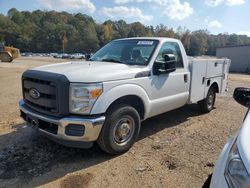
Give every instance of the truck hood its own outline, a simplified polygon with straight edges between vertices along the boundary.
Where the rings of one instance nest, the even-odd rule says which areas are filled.
[[[102,82],[107,81],[127,79],[134,78],[137,73],[141,72],[146,70],[148,68],[145,66],[131,65],[127,65],[123,64],[107,62],[89,61],[80,61],[76,62],[71,62],[54,64],[33,68],[30,70],[34,70],[47,72],[61,74],[66,76],[70,82]]]

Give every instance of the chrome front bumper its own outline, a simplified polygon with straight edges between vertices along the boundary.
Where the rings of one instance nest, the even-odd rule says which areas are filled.
[[[94,140],[95,141],[96,141],[99,135],[105,120],[105,116],[95,117],[88,117],[72,116],[61,118],[59,118],[51,116],[47,116],[39,113],[31,109],[25,105],[23,100],[22,99],[19,103],[19,107],[21,112],[21,115],[25,121],[33,127],[35,127],[39,132],[53,140],[64,145],[83,148],[84,147],[91,147]],[[77,125],[84,127],[84,131],[83,135],[79,136],[70,136],[66,134],[66,127],[70,125],[72,126],[72,125],[77,127]],[[52,125],[57,127],[57,131],[56,131],[52,133],[42,128],[39,124],[39,122],[45,122],[49,124],[47,125]],[[30,117],[29,122],[27,121],[27,117]]]

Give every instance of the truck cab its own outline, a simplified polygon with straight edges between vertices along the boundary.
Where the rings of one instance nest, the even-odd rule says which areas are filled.
[[[26,122],[44,135],[57,142],[74,147],[91,147],[96,140],[98,144],[108,154],[119,154],[128,150],[137,139],[142,121],[157,115],[191,103],[199,103],[203,112],[211,112],[215,101],[215,93],[222,93],[226,87],[228,71],[230,61],[226,59],[193,59],[189,60],[182,44],[179,40],[167,38],[131,38],[114,40],[99,50],[87,61],[72,62],[43,66],[25,71],[22,76],[23,98],[19,103],[21,115]]]

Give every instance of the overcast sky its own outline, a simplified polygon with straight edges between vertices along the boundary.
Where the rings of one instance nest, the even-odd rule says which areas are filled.
[[[211,33],[215,34],[227,32],[229,33],[246,34],[250,36],[250,28],[249,24],[250,12],[250,0],[202,0],[198,1],[192,0],[0,0],[0,13],[6,14],[9,9],[13,7],[21,11],[26,10],[32,11],[37,9],[46,10],[67,11],[73,13],[79,12],[90,15],[98,22],[102,22],[108,19],[115,20],[123,19],[129,23],[139,21],[147,25],[151,25],[155,26],[161,23],[175,29],[179,26],[185,27],[191,30],[204,29],[208,29]]]

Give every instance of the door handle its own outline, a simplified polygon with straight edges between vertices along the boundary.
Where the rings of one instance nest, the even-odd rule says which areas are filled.
[[[206,78],[204,76],[202,79],[202,86],[205,82]]]
[[[188,74],[184,74],[184,83],[187,83],[188,81]]]

